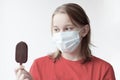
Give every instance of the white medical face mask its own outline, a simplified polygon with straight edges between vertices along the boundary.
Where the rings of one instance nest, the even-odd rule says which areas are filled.
[[[52,39],[54,43],[59,50],[64,53],[70,53],[76,49],[80,43],[81,40],[79,34],[80,31],[68,31],[64,32],[61,32],[53,34],[53,38]]]

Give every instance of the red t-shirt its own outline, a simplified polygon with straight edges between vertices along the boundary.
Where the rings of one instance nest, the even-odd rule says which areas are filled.
[[[83,64],[80,62],[83,60],[75,61],[71,61],[66,59],[62,57],[60,57],[60,59],[55,62],[50,58],[48,57],[50,56],[46,56],[44,57],[43,57],[36,59],[31,67],[30,72],[34,80],[116,80],[115,77],[113,69],[111,65],[105,61],[94,56],[92,58],[90,62]]]

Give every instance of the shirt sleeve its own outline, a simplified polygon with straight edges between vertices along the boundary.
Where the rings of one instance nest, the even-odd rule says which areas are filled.
[[[102,80],[116,80],[113,68],[111,65],[107,68],[105,75],[104,74],[104,79]]]
[[[30,73],[32,76],[33,80],[41,80],[40,70],[38,69],[40,69],[36,61],[34,61],[30,69]]]

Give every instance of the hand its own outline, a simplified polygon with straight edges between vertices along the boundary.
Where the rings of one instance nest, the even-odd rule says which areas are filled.
[[[29,72],[26,71],[23,66],[20,66],[19,68],[15,70],[15,72],[17,80],[33,80],[32,77]]]

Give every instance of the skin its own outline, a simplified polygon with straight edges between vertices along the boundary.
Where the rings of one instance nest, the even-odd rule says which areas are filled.
[[[53,24],[52,28],[53,36],[55,33],[67,31],[78,30],[79,31],[80,29],[80,37],[82,37],[82,38],[86,36],[89,30],[89,26],[88,25],[82,26],[77,26],[73,25],[73,24],[70,19],[68,15],[64,13],[56,13],[58,14],[54,15],[53,20]],[[15,70],[16,75],[16,79],[19,80],[33,80],[32,77],[29,72],[26,71],[23,66],[18,66],[20,67]],[[80,44],[72,53],[62,53],[62,56],[66,59],[73,61],[76,61],[81,59],[82,58],[80,54],[80,46],[81,48]]]
[[[79,34],[81,38],[81,39],[86,36],[89,30],[89,26],[88,25],[82,26],[81,25],[77,26],[73,25],[73,24],[70,19],[68,15],[64,13],[57,13],[53,18],[53,24],[52,29],[53,35],[56,33],[68,31],[74,31],[72,30],[79,31],[80,31],[80,34]],[[73,61],[76,61],[81,59],[82,58],[80,54],[81,51],[80,50],[81,44],[79,44],[79,45],[73,52],[69,53],[62,53],[62,56],[66,59]]]
[[[16,76],[16,80],[33,80],[31,74],[30,76],[29,72],[26,71],[22,65],[20,65],[19,68],[18,67],[15,71]]]

